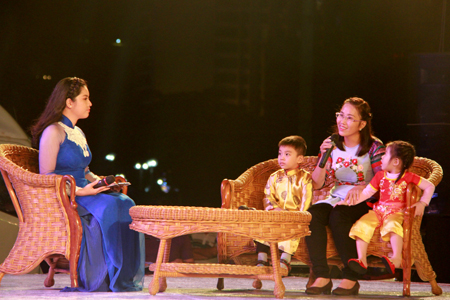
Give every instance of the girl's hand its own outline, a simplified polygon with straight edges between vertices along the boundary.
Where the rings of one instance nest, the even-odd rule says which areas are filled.
[[[416,208],[414,217],[419,216],[423,216],[424,212],[426,206],[424,202],[420,201],[417,202],[410,207],[414,207]]]
[[[97,188],[93,188],[93,186],[99,182],[101,180],[97,180],[95,181],[90,183],[83,188],[77,190],[76,192],[76,196],[82,196],[95,195],[99,193],[110,189],[110,187],[106,186],[101,187]]]
[[[338,202],[333,206],[344,205],[348,206],[348,203],[344,200],[342,200]]]
[[[344,200],[349,206],[353,206],[354,205],[359,204],[360,195],[366,186],[364,185],[358,185],[351,189],[347,194]]]

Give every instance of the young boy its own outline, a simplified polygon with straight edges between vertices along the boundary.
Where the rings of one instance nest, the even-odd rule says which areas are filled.
[[[263,203],[266,210],[305,211],[310,207],[312,199],[312,181],[310,173],[298,167],[302,163],[306,150],[306,142],[301,136],[290,136],[282,139],[279,143],[278,162],[281,169],[273,173],[269,178],[265,188],[265,196]],[[280,262],[281,267],[290,270],[290,265],[291,257],[297,249],[299,242],[299,238],[278,243],[279,248],[282,252]],[[270,254],[270,248],[267,243],[260,241],[255,241],[258,254],[258,259],[257,266],[267,266],[268,254]]]

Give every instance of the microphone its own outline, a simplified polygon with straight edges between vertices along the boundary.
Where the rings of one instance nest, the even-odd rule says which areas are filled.
[[[325,153],[322,156],[319,165],[320,168],[324,168],[327,161],[330,156],[334,146],[337,141],[339,137],[339,135],[335,133],[331,135],[330,140],[331,138],[332,147],[327,149]]]
[[[114,175],[110,175],[106,177],[105,177],[99,181],[96,185],[93,186],[93,188],[97,188],[109,185],[114,182],[115,182],[115,177]]]

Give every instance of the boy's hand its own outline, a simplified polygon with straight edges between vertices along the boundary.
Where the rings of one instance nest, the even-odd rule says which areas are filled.
[[[424,213],[424,211],[426,206],[424,202],[420,201],[417,202],[410,207],[414,207],[416,208],[414,217],[418,216],[422,216]]]

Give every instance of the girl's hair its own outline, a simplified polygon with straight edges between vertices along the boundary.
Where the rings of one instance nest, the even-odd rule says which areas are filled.
[[[375,139],[372,134],[372,130],[371,121],[372,117],[371,110],[369,105],[366,101],[361,98],[355,97],[350,98],[346,99],[340,109],[346,104],[352,105],[359,113],[362,121],[366,121],[366,125],[360,132],[360,144],[357,156],[362,156],[368,153]],[[336,145],[340,150],[345,151],[343,144],[345,138],[340,135]],[[337,125],[334,125],[333,128],[334,133],[338,133]]]
[[[73,101],[80,94],[82,87],[87,87],[87,82],[81,78],[73,77],[67,77],[58,82],[48,100],[45,109],[41,115],[30,129],[32,137],[32,146],[39,149],[39,140],[45,128],[52,124],[61,120],[63,111],[66,106],[66,99],[71,98]]]
[[[394,141],[386,144],[387,150],[385,151],[390,151],[391,159],[396,158],[400,160],[402,165],[401,167],[401,171],[398,177],[395,182],[396,184],[401,177],[402,177],[406,170],[412,166],[416,153],[415,149],[413,145],[407,142],[403,141]]]

